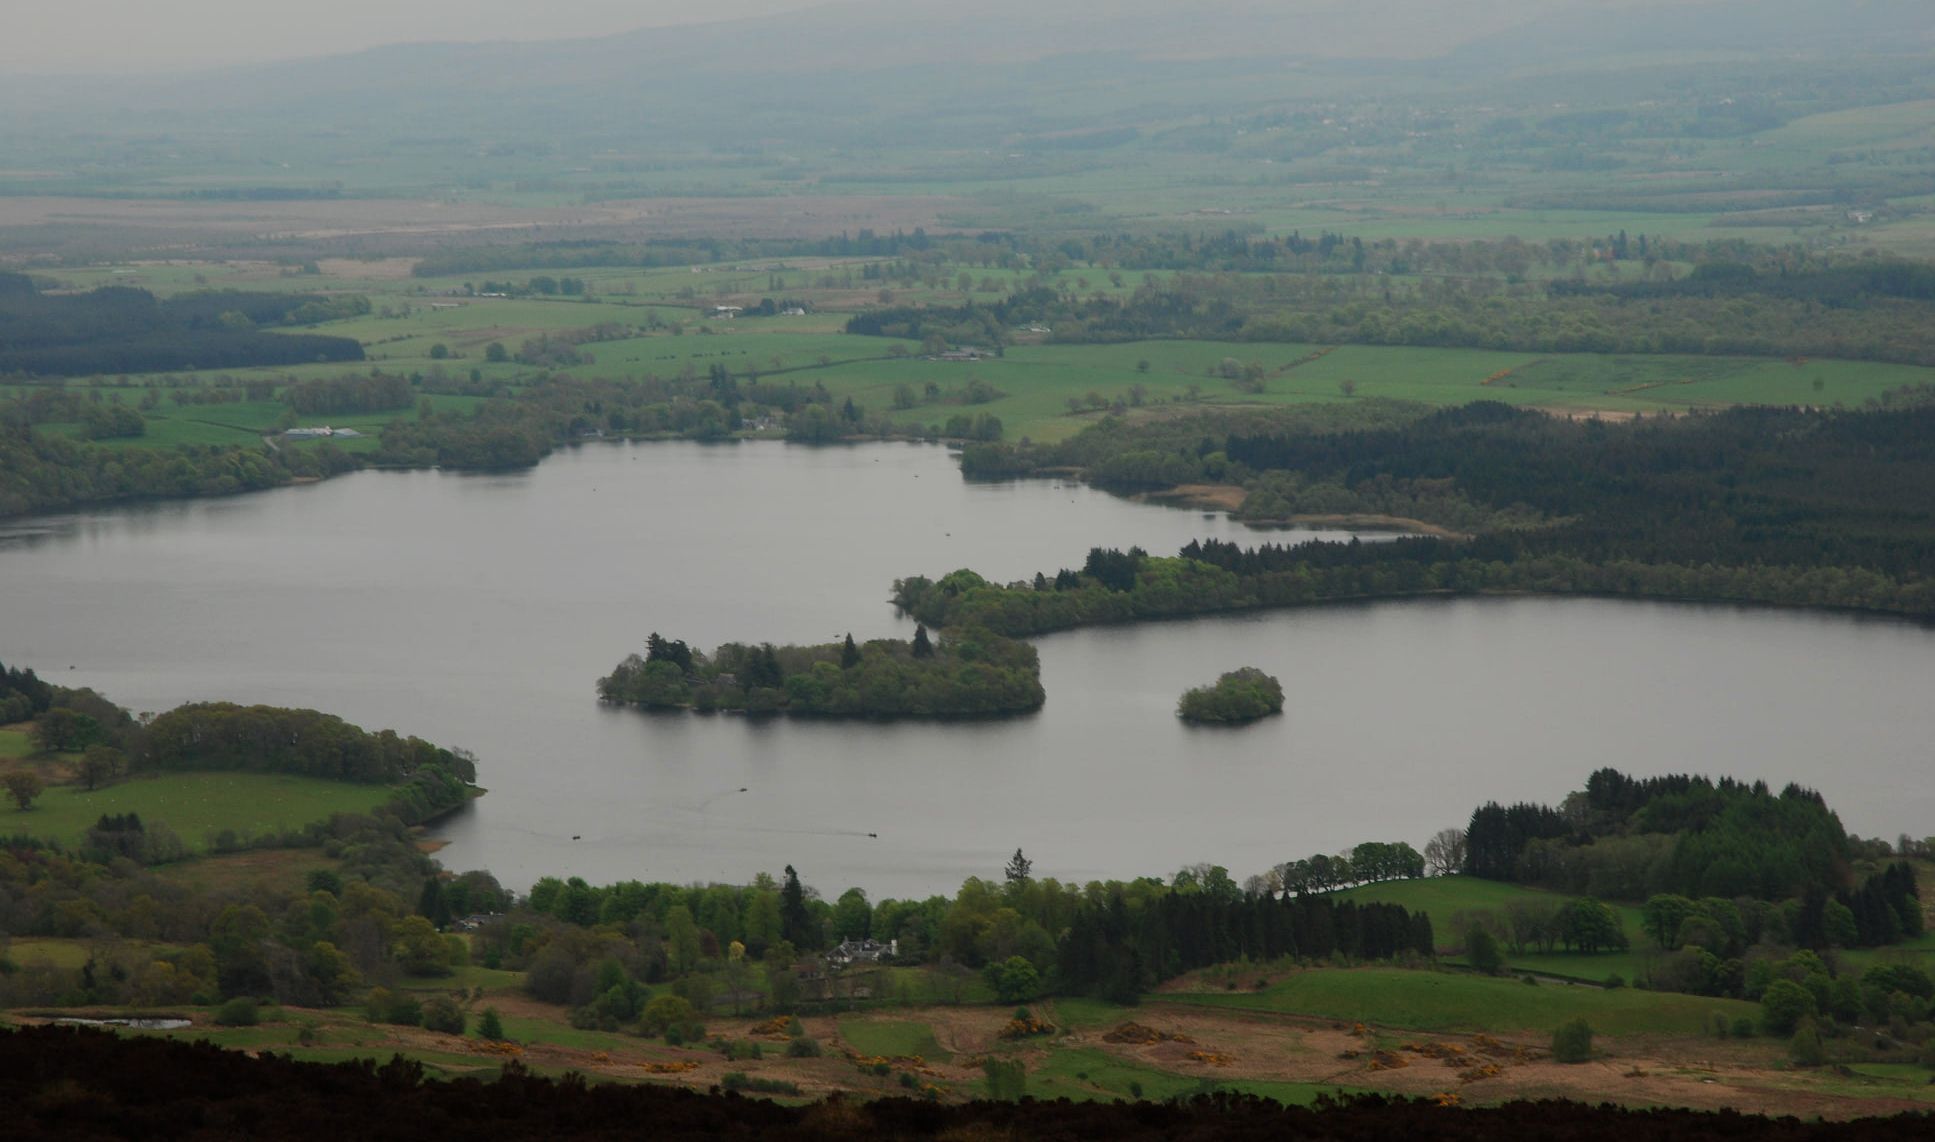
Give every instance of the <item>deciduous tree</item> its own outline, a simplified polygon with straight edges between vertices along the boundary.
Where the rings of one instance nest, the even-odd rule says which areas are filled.
[[[7,773],[0,781],[5,787],[7,795],[17,806],[19,810],[24,811],[31,809],[34,801],[42,793],[44,786],[38,775],[28,770],[14,770]]]

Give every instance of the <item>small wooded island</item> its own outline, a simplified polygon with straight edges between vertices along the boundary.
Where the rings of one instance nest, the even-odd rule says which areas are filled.
[[[727,643],[707,656],[655,632],[648,638],[646,656],[632,654],[597,683],[600,699],[658,710],[730,711],[817,717],[948,719],[1014,715],[1038,710],[1046,697],[1040,681],[1038,654],[1031,645],[974,628],[952,631],[935,641],[921,625],[911,640],[878,639],[856,644],[850,633],[843,642],[809,646]]]
[[[1254,667],[1244,667],[1221,675],[1214,685],[1187,690],[1178,701],[1177,715],[1186,722],[1221,724],[1243,724],[1282,712],[1284,697],[1282,686],[1277,679]]]

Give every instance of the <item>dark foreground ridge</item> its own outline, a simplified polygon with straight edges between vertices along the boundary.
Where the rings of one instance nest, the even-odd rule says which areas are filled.
[[[424,1080],[421,1065],[405,1060],[313,1065],[274,1055],[251,1057],[202,1043],[120,1036],[91,1030],[39,1027],[0,1032],[0,1096],[8,1107],[9,1138],[175,1138],[382,1139],[415,1138],[829,1138],[920,1139],[942,1136],[1029,1139],[1327,1139],[1350,1142],[1403,1137],[1411,1142],[1531,1138],[1563,1142],[1632,1142],[1636,1139],[1751,1139],[1755,1142],[1843,1139],[1882,1142],[1930,1138],[1935,1121],[1928,1113],[1833,1124],[1680,1110],[1627,1110],[1562,1102],[1515,1103],[1488,1109],[1452,1109],[1429,1102],[1366,1097],[1304,1110],[1244,1096],[1205,1096],[1183,1104],[983,1102],[953,1107],[900,1099],[863,1103],[834,1101],[795,1108],[753,1099],[655,1086],[588,1085],[575,1075],[556,1080],[531,1076],[513,1062],[497,1080]]]

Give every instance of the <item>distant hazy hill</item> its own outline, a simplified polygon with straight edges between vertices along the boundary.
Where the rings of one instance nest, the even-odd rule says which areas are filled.
[[[596,39],[527,43],[398,45],[355,54],[165,79],[90,79],[86,84],[0,82],[0,126],[43,133],[63,111],[165,129],[170,114],[221,115],[261,121],[296,116],[305,127],[338,131],[484,132],[500,137],[570,125],[614,136],[718,140],[725,134],[774,140],[840,127],[841,119],[893,123],[900,134],[970,121],[1033,129],[1164,99],[1173,107],[1191,97],[1191,79],[1214,80],[1233,69],[1259,74],[1299,61],[1324,73],[1308,90],[1329,93],[1335,75],[1387,75],[1421,63],[1433,83],[1476,86],[1521,70],[1544,70],[1689,52],[1761,57],[1935,50],[1934,0],[1090,0],[853,0],[775,17],[647,30]],[[849,124],[850,138],[887,143],[864,133],[874,127]],[[1294,95],[1288,80],[1271,87],[1278,96]]]

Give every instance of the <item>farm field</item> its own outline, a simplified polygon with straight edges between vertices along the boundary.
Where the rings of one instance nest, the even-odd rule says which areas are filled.
[[[215,830],[232,829],[241,837],[294,828],[325,819],[337,812],[367,812],[387,801],[392,793],[387,786],[350,784],[276,774],[206,773],[135,778],[88,793],[75,785],[50,786],[28,811],[0,810],[0,830],[52,840],[70,847],[79,846],[87,829],[102,816],[135,813],[146,823],[165,822],[191,851],[205,851]]]
[[[1623,988],[1612,991],[1588,985],[1543,984],[1531,987],[1515,979],[1375,968],[1299,971],[1258,992],[1166,992],[1173,1002],[1239,1010],[1292,1013],[1426,1031],[1472,1031],[1521,1035],[1553,1027],[1574,1017],[1585,1017],[1595,1029],[1610,1035],[1641,1034],[1698,1035],[1716,1012],[1729,1019],[1758,1017],[1758,1006],[1747,1002]]]
[[[165,401],[161,406],[143,413],[147,427],[143,437],[106,439],[100,443],[114,448],[165,447],[188,445],[247,446],[260,443],[264,436],[276,432],[276,422],[288,412],[288,406],[279,402],[261,401],[212,404],[176,404]],[[296,425],[355,429],[359,437],[329,438],[333,445],[350,453],[375,449],[383,426],[396,418],[417,416],[417,408],[372,413],[304,414],[294,417]],[[481,403],[481,398],[456,395],[433,394],[418,398],[440,412],[468,413]],[[50,422],[43,426],[48,431],[78,438],[82,431],[79,422]],[[283,447],[315,447],[321,440],[282,442]],[[340,365],[328,375],[340,375]]]
[[[891,1058],[920,1056],[929,1060],[945,1062],[952,1058],[952,1054],[938,1043],[931,1026],[925,1023],[860,1017],[841,1019],[838,1025],[840,1038],[861,1054]]]
[[[953,415],[999,418],[1005,439],[1064,440],[1113,407],[1119,411],[1189,402],[1223,405],[1276,405],[1382,397],[1445,405],[1487,399],[1570,414],[1684,411],[1744,404],[1858,405],[1905,386],[1935,382],[1935,369],[1842,360],[1660,355],[1545,354],[1473,349],[1171,340],[1059,345],[1050,333],[1020,332],[1002,354],[971,361],[927,360],[915,342],[844,334],[848,314],[875,305],[990,303],[1029,281],[1078,296],[1123,292],[1177,275],[1080,265],[1039,271],[940,262],[907,282],[861,281],[860,268],[892,259],[779,258],[666,269],[509,270],[428,278],[411,277],[411,258],[322,261],[313,274],[264,261],[139,262],[53,270],[46,280],[69,290],[130,284],[165,294],[225,288],[366,295],[372,313],[310,327],[317,333],[355,338],[365,346],[368,362],[190,371],[165,377],[145,436],[109,442],[114,446],[249,445],[286,415],[280,400],[230,404],[178,404],[167,398],[170,386],[268,380],[276,384],[379,370],[410,376],[439,411],[469,411],[481,398],[446,394],[470,384],[513,392],[556,372],[590,379],[702,376],[721,366],[738,379],[823,387],[834,397],[938,434]],[[528,341],[583,338],[578,364],[543,366],[485,359],[494,343],[515,356]],[[567,274],[585,282],[585,296],[478,297],[494,278],[515,282]],[[373,451],[381,427],[409,410],[297,419],[353,428],[371,438],[335,442],[349,452]],[[800,298],[812,311],[804,316],[718,318],[708,313],[715,304],[755,305],[763,298]],[[130,403],[153,377],[67,381],[67,387]],[[1567,233],[1602,232],[1630,219],[1567,216]],[[971,380],[993,385],[1003,395],[968,407],[958,396]],[[1594,280],[1620,276],[1637,262],[1581,267]],[[1226,375],[1250,366],[1263,370],[1255,383]],[[54,422],[45,430],[78,436],[79,424]]]
[[[587,345],[592,363],[567,370],[585,377],[672,376],[722,365],[738,377],[827,389],[836,402],[847,400],[938,431],[950,416],[990,414],[1002,420],[1005,439],[1061,440],[1073,435],[1113,406],[1125,410],[1189,403],[1236,406],[1294,404],[1381,397],[1450,406],[1483,399],[1571,414],[1673,412],[1745,404],[1861,404],[1904,386],[1935,382],[1935,369],[1868,362],[1660,356],[1539,355],[1481,350],[1165,340],[1102,345],[1023,344],[972,362],[921,359],[911,342],[828,333],[769,332],[744,319],[727,333],[680,336],[663,333]],[[277,401],[181,406],[162,398],[142,437],[105,442],[115,447],[166,447],[181,444],[249,445],[271,429],[287,407]],[[515,386],[531,371],[520,366],[431,359],[426,341],[420,357],[388,360],[372,367],[431,375],[476,368],[484,380]],[[416,409],[377,413],[299,416],[298,423],[354,428],[367,438],[335,441],[347,451],[372,450],[383,425]],[[293,380],[351,375],[343,366],[312,365],[193,376],[204,384],[225,378]],[[1247,392],[1221,373],[1225,361],[1263,366],[1262,392]],[[438,411],[469,412],[482,398],[432,393],[426,397]],[[977,379],[1000,390],[995,400],[966,406],[957,395]],[[46,430],[78,436],[79,423],[53,423]],[[139,391],[104,385],[99,391],[129,400]],[[915,394],[911,407],[895,408],[901,385]],[[87,382],[71,381],[68,387],[88,392]]]

